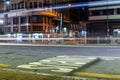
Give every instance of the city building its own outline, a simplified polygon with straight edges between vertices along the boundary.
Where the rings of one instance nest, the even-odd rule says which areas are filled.
[[[79,33],[81,30],[81,24],[80,26],[79,21],[76,20],[76,23],[73,23],[74,19],[77,19],[75,18],[80,16],[77,16],[73,19],[72,19],[70,11],[72,10],[70,8],[62,9],[50,9],[50,7],[60,5],[66,5],[70,6],[71,2],[72,4],[74,0],[6,0],[8,1],[4,2],[4,6],[3,10],[8,13],[4,14],[0,13],[0,19],[4,21],[4,24],[1,24],[1,31],[6,34],[23,33],[27,34],[30,33],[42,33],[49,34],[56,33],[60,33],[60,31],[61,29],[63,33],[64,32],[70,33],[71,31],[74,32],[78,31]],[[39,9],[38,11],[28,11],[32,9]],[[45,9],[43,10],[40,11],[40,8],[41,9]],[[48,9],[49,7],[49,11]]]
[[[101,5],[96,5],[95,7],[95,5],[91,7],[89,7],[89,24],[87,26],[88,36],[97,37],[108,37],[112,36],[110,37],[115,37],[119,36],[120,30],[120,6],[118,2],[115,4],[111,4],[114,3],[116,3],[114,2],[119,0],[114,0],[114,1],[112,0],[90,0],[89,4],[90,3],[92,3],[94,1],[96,3],[101,3],[98,1],[102,1],[101,4]],[[110,5],[102,5],[104,2],[111,2],[111,3]]]
[[[12,12],[14,13],[6,14],[4,16],[5,20],[4,24],[5,22],[4,27],[4,32],[7,33],[15,33],[19,32],[24,33],[51,33],[54,27],[53,22],[55,17],[56,18],[60,18],[60,14],[51,9],[52,10],[47,10],[47,7],[46,10],[29,12],[25,11],[27,12],[22,12],[22,10],[36,9],[40,9],[41,7],[41,9],[45,6],[46,6],[52,2],[49,2],[49,0],[44,0],[44,4],[42,1],[43,0],[28,0],[30,1],[26,0],[11,0],[10,3],[11,4],[6,4],[5,7],[6,5],[6,9],[4,9],[8,12]],[[21,9],[21,13],[20,11]],[[17,11],[19,12],[16,12]]]

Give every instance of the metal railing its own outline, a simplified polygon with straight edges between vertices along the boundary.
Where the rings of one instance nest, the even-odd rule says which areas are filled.
[[[30,43],[45,44],[74,44],[72,45],[76,44],[74,45],[79,44],[120,44],[120,37],[115,37],[117,38],[113,37],[81,37],[75,38],[77,37],[71,38],[59,38],[57,35],[56,37],[50,36],[49,37],[46,35],[43,36],[45,37],[35,37],[27,35],[23,37],[11,35],[12,36],[4,35],[0,35],[0,42],[10,42],[11,44],[11,42],[15,43],[13,42],[18,43]]]

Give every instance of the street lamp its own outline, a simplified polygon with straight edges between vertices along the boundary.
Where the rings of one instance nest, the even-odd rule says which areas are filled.
[[[63,14],[61,12],[60,17],[60,34],[62,34],[62,30],[63,24]]]
[[[10,3],[10,1],[7,0],[6,3],[8,6]]]
[[[109,12],[108,8],[109,9],[107,4],[107,37],[109,37],[109,20],[108,22],[109,17],[109,13],[108,10]],[[108,0],[107,1],[108,3]]]
[[[4,23],[3,19],[0,19],[0,24],[3,24]]]
[[[9,10],[10,8],[9,9],[10,1],[11,0],[4,0],[4,10],[5,12]],[[5,31],[5,26],[8,26],[8,14],[4,14],[4,22],[5,20],[4,25],[4,29],[3,27],[4,30],[2,31]]]
[[[10,4],[10,0],[6,0],[5,3],[6,9],[8,5],[8,8]]]

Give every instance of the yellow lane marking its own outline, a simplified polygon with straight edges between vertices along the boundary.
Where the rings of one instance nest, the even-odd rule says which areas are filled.
[[[91,77],[100,78],[113,79],[120,79],[120,75],[116,75],[108,74],[101,74],[95,73],[83,72],[75,72],[74,75],[82,76]]]
[[[9,67],[11,65],[7,64],[0,64],[0,67]]]

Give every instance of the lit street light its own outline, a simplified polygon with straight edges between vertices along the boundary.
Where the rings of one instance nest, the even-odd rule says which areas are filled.
[[[4,22],[1,18],[0,20],[0,24],[3,24]]]
[[[10,3],[10,1],[6,1],[6,4],[9,5]]]

